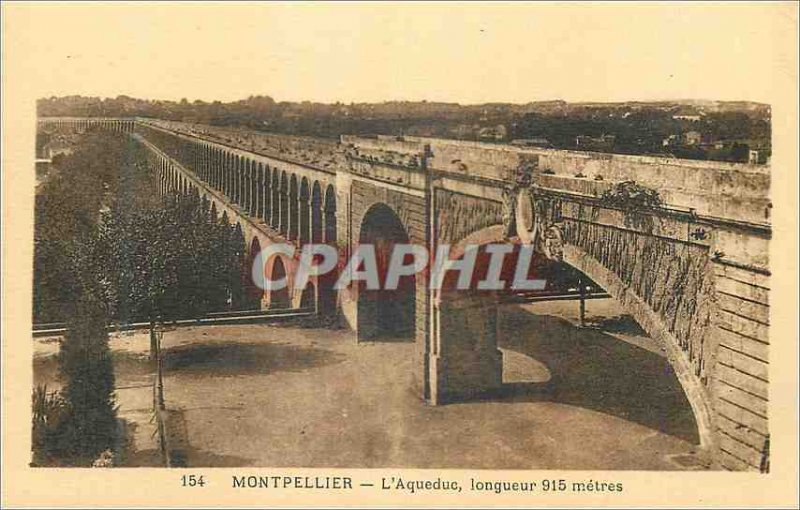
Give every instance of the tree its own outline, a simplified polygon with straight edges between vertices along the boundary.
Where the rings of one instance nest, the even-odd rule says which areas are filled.
[[[77,299],[74,309],[68,320],[68,331],[62,343],[59,358],[61,374],[66,383],[62,392],[67,404],[68,440],[72,457],[94,459],[102,451],[113,448],[117,431],[114,387],[114,375],[106,328],[106,316],[103,304],[90,293],[86,293]]]

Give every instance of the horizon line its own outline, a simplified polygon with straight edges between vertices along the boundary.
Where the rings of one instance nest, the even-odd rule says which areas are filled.
[[[377,101],[347,101],[339,100],[333,101],[305,100],[280,100],[268,94],[252,94],[239,99],[223,100],[217,99],[209,100],[197,98],[191,99],[185,97],[180,99],[147,98],[123,94],[112,96],[74,94],[59,95],[51,95],[37,98],[36,101],[76,97],[105,100],[114,100],[123,97],[135,100],[146,101],[156,101],[181,103],[184,99],[190,104],[197,102],[212,104],[218,102],[223,104],[241,102],[253,98],[263,97],[272,99],[276,104],[285,103],[305,103],[329,105],[341,104],[345,105],[362,104],[413,103],[450,104],[464,107],[502,104],[523,106],[528,104],[561,102],[574,105],[589,104],[597,104],[610,105],[636,103],[648,104],[655,103],[707,102],[720,103],[749,103],[771,107],[770,103],[746,99],[719,99],[697,98],[674,98],[615,100],[569,100],[560,98],[548,99],[536,99],[523,102],[497,100],[480,102],[465,102],[424,99],[385,99]]]

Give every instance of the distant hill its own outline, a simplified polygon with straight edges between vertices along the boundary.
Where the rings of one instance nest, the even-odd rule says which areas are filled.
[[[494,142],[519,141],[558,148],[633,154],[666,154],[684,158],[747,161],[749,150],[755,148],[768,153],[771,146],[771,110],[769,105],[747,101],[722,101],[695,99],[654,101],[598,102],[569,102],[561,100],[536,101],[520,104],[499,102],[467,105],[455,103],[419,101],[387,101],[379,103],[349,103],[279,102],[268,96],[251,96],[243,100],[227,102],[148,100],[122,96],[111,98],[67,96],[40,99],[37,103],[38,116],[139,116],[245,128],[289,134],[336,138],[343,134],[417,135]]]

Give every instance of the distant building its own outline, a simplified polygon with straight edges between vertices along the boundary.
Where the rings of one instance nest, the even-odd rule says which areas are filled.
[[[769,151],[762,149],[749,149],[749,155],[748,162],[751,164],[764,164],[768,163],[769,159]]]
[[[673,134],[662,140],[662,146],[666,147],[671,146],[678,145],[680,141],[680,139],[679,135]]]
[[[672,116],[673,120],[696,121],[700,121],[704,117],[704,113],[694,108],[688,107],[682,107],[675,112]]]
[[[731,143],[723,140],[718,140],[716,141],[705,142],[700,146],[706,149],[713,150],[720,150],[724,149],[728,145]]]
[[[526,147],[532,147],[547,148],[552,147],[548,139],[539,137],[540,138],[518,139],[513,140],[509,143],[512,145]]]
[[[579,149],[588,150],[608,150],[612,149],[615,143],[615,135],[605,134],[599,137],[594,137],[586,135],[578,135],[576,138],[576,145]]]
[[[702,141],[702,134],[697,131],[689,131],[684,134],[684,140],[687,145],[699,145]]]
[[[679,120],[694,121],[698,121],[702,119],[703,116],[698,114],[688,114],[686,115],[673,115],[672,119]]]
[[[482,140],[501,141],[506,139],[507,135],[507,128],[503,125],[496,125],[498,126],[481,128],[478,133],[478,137]]]

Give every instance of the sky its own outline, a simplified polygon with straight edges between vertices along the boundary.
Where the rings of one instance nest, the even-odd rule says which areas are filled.
[[[795,71],[788,42],[794,44],[797,19],[793,4],[703,3],[656,3],[486,4],[482,3],[370,4],[203,3],[35,4],[5,2],[4,7],[4,65],[8,56],[20,58],[29,89],[39,97],[74,94],[109,97],[123,94],[140,98],[232,101],[254,95],[268,95],[280,101],[371,102],[390,100],[423,100],[468,103],[533,101],[559,99],[571,101],[615,101],[695,98],[771,102],[774,73]]]

